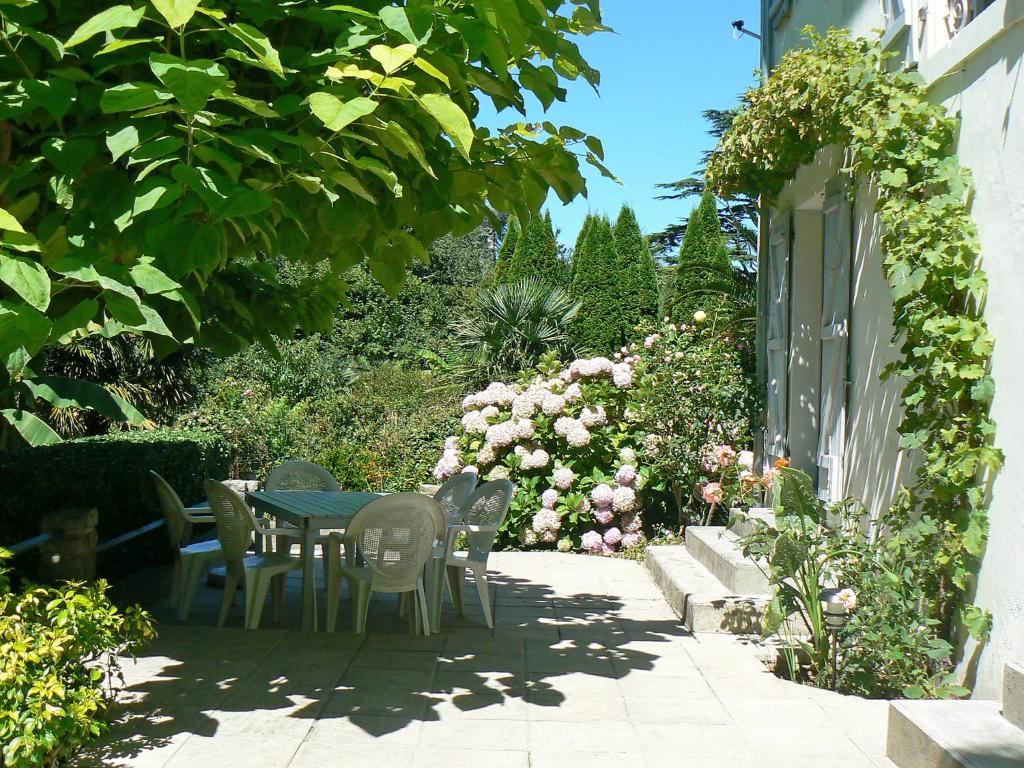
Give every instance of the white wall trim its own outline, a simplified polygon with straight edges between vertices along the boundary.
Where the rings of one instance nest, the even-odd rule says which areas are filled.
[[[1024,0],[997,0],[969,23],[947,43],[930,54],[921,58],[918,69],[929,88],[942,78],[962,68],[966,61],[1000,37],[1024,21]]]

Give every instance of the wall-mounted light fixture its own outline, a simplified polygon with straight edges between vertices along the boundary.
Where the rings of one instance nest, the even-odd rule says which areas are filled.
[[[761,35],[754,32],[744,27],[744,20],[737,20],[732,22],[732,26],[734,30],[733,37],[738,40],[745,35],[760,41],[762,39]]]

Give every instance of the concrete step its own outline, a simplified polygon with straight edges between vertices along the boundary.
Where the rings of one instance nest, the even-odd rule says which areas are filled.
[[[755,519],[774,526],[775,518],[772,508],[757,508],[753,507],[745,512],[736,509],[730,510],[728,529],[741,539],[754,532]]]
[[[767,577],[755,561],[745,557],[737,543],[738,539],[737,535],[723,526],[689,526],[685,533],[686,550],[719,581],[728,590],[736,594],[769,594],[770,589]]]
[[[765,594],[741,595],[730,591],[692,556],[684,546],[652,546],[647,548],[645,558],[646,566],[672,608],[691,632],[738,634],[760,633],[762,615],[769,596]]]
[[[1004,676],[1002,716],[1017,728],[1024,729],[1024,665],[1017,663],[1009,663],[1004,668]]]
[[[1010,768],[1024,766],[1024,732],[1002,717],[999,702],[991,701],[895,701],[890,704],[887,744],[887,755],[900,768]]]

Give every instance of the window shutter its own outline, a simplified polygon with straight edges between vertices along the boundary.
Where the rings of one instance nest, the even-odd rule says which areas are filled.
[[[766,458],[769,466],[788,454],[788,372],[790,347],[789,330],[789,285],[791,238],[790,214],[786,213],[773,220],[769,236],[768,293],[766,348],[767,376],[767,433]]]
[[[847,386],[849,371],[849,347],[852,229],[852,206],[848,196],[848,181],[841,177],[828,183],[824,205],[823,290],[822,301],[821,360],[818,459],[818,495],[825,502],[841,501],[845,494],[844,465],[846,436]]]

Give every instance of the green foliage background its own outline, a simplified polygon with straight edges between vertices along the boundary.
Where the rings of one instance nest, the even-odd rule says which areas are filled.
[[[580,304],[580,309],[573,323],[572,333],[575,344],[580,350],[598,354],[608,355],[622,345],[625,329],[624,308],[621,279],[621,268],[610,223],[606,217],[594,218],[587,233],[582,252],[574,258],[573,282],[571,290],[573,296]]]
[[[510,284],[518,282],[525,278],[534,278],[547,287],[554,287],[564,285],[566,280],[567,266],[559,257],[557,244],[549,213],[532,219],[518,239],[512,258],[507,267],[502,273],[498,282]]]
[[[731,308],[731,298],[735,284],[733,268],[720,222],[716,198],[712,190],[705,190],[699,205],[688,221],[678,261],[672,298],[671,315],[677,322],[692,322],[694,313],[701,309],[713,318],[720,314],[727,315]]]
[[[659,306],[657,274],[654,261],[648,244],[641,231],[634,212],[629,206],[623,206],[616,222],[613,232],[614,242],[619,258],[621,273],[621,293],[623,304],[623,321],[630,336],[634,335],[636,326],[656,322]]]

